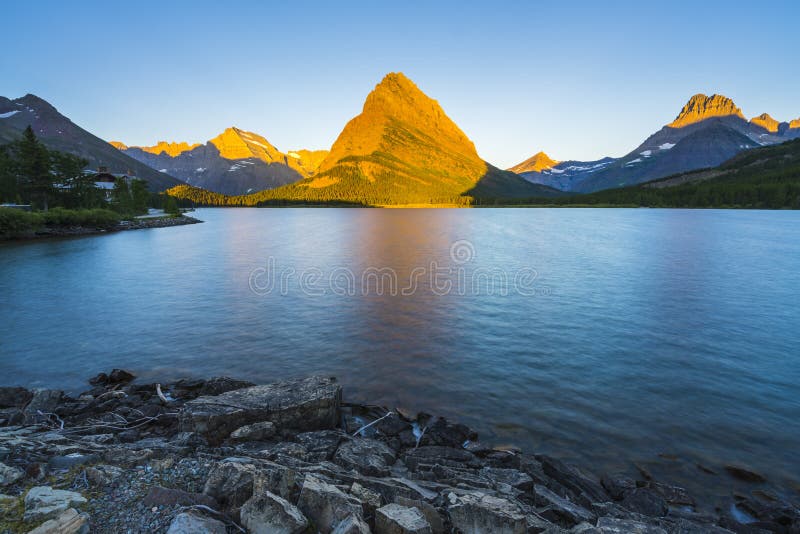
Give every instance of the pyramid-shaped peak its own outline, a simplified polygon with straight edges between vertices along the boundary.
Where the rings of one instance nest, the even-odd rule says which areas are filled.
[[[363,112],[375,112],[402,117],[426,115],[434,117],[441,117],[443,113],[437,101],[429,97],[411,80],[402,73],[388,73],[377,85],[372,92],[368,95],[363,108]]]
[[[767,113],[763,113],[756,117],[753,117],[750,121],[751,123],[761,127],[772,133],[778,132],[780,125],[781,124]]]
[[[715,94],[710,96],[700,93],[691,97],[688,102],[684,106],[674,121],[667,126],[675,128],[679,128],[714,117],[737,116],[744,119],[744,117],[740,109],[735,104],[733,100],[723,95]]]
[[[356,156],[368,157],[375,152],[402,154],[402,159],[409,160],[421,159],[421,144],[428,143],[446,159],[456,154],[463,158],[462,164],[485,170],[485,163],[478,156],[473,144],[454,122],[447,116],[437,101],[429,97],[412,81],[402,73],[394,72],[386,75],[367,96],[361,114],[353,118],[346,126],[333,145],[330,152],[319,168],[322,173],[337,165],[341,159]],[[417,154],[410,154],[411,147],[417,142]],[[429,160],[419,166],[433,165]]]
[[[540,172],[551,168],[557,165],[559,162],[550,158],[545,152],[541,151],[530,158],[509,169],[511,171],[516,173],[535,172]]]

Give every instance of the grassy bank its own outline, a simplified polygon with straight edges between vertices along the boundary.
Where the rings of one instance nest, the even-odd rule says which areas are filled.
[[[62,208],[54,208],[45,212],[29,212],[12,208],[0,208],[0,239],[9,239],[29,235],[46,228],[71,228],[78,227],[102,230],[106,230],[116,227],[121,219],[117,213],[104,209],[69,210]]]

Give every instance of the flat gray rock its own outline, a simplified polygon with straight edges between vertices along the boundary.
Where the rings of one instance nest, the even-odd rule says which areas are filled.
[[[306,475],[297,505],[300,510],[312,521],[317,530],[323,534],[327,534],[333,531],[339,523],[347,519],[350,515],[362,516],[362,507],[360,501],[356,498],[343,492],[335,486],[327,483],[311,475]]]
[[[417,508],[403,506],[395,503],[391,503],[376,510],[375,521],[375,530],[376,534],[432,534],[431,526],[422,514]]]
[[[226,534],[226,529],[225,524],[215,519],[190,513],[180,513],[175,518],[170,525],[167,534]]]
[[[86,503],[88,501],[79,493],[70,491],[54,489],[48,486],[38,486],[30,489],[26,495],[24,501],[25,510],[24,515],[24,521],[33,521],[46,519],[57,516],[62,512],[74,506]]]
[[[447,508],[453,526],[465,534],[497,533],[502,534],[526,534],[528,523],[525,515],[518,505],[504,499],[481,493],[472,493],[458,496],[451,500],[452,504]]]
[[[238,389],[215,396],[204,396],[185,403],[180,419],[182,430],[200,433],[212,444],[218,444],[240,427],[266,421],[273,423],[277,428],[304,431],[320,430],[334,428],[340,420],[341,388],[332,378],[315,376],[308,378]]]
[[[241,522],[251,534],[300,534],[308,528],[308,520],[298,508],[282,498],[270,492],[264,492],[249,499],[242,507],[240,511]]]

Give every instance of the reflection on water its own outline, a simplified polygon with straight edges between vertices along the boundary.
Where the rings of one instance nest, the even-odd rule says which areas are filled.
[[[57,385],[77,392],[87,377],[115,366],[129,368],[147,380],[226,374],[264,381],[315,373],[338,375],[348,398],[449,415],[476,427],[485,439],[529,447],[585,462],[596,469],[630,469],[632,459],[685,485],[716,484],[694,464],[743,463],[776,479],[796,476],[799,454],[800,317],[795,306],[800,296],[800,215],[795,212],[644,210],[477,210],[217,209],[197,212],[206,224],[78,239],[0,245],[0,383]],[[363,272],[390,268],[400,287],[434,264],[455,274],[535,272],[535,292],[435,291],[428,276],[419,276],[414,294],[363,287]],[[266,269],[271,257],[276,272],[289,274],[284,291],[260,293],[251,289],[253,272]],[[332,272],[352,272],[355,291],[337,293],[324,285]],[[301,274],[319,272],[324,296],[310,291]],[[453,254],[452,245],[467,242],[466,256]]]

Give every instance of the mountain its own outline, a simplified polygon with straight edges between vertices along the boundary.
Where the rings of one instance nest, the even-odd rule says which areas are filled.
[[[327,152],[303,150],[281,152],[263,137],[231,126],[216,137],[203,144],[194,144],[159,141],[155,146],[129,146],[117,141],[110,142],[119,150],[154,169],[158,169],[177,177],[191,185],[211,191],[228,195],[240,195],[277,187],[294,182],[313,175]]]
[[[100,166],[105,166],[113,173],[132,174],[147,181],[151,190],[160,191],[182,183],[168,174],[159,172],[117,150],[105,141],[76,125],[46,101],[34,95],[29,94],[13,100],[0,96],[0,144],[10,142],[18,138],[29,124],[38,138],[49,148],[77,155],[89,161],[89,167],[95,169]]]
[[[317,174],[294,184],[258,194],[262,201],[281,200],[320,202],[348,202],[374,205],[403,204],[458,203],[466,201],[466,197],[489,198],[554,194],[553,189],[528,183],[513,173],[497,169],[480,158],[472,142],[444,112],[438,103],[423,93],[414,83],[401,73],[389,73],[367,97],[361,113],[348,122],[321,163]]]
[[[555,167],[559,162],[552,159],[544,152],[539,152],[530,158],[515,166],[508,169],[510,171],[519,174],[529,172],[541,172]]]
[[[772,118],[769,114],[765,113],[751,119],[750,122],[752,124],[760,127],[771,133],[777,133],[780,127],[780,123],[776,120]]]
[[[642,144],[621,158],[606,158],[592,162],[569,161],[538,171],[525,171],[520,174],[527,180],[567,191],[589,192],[641,183],[674,174],[719,165],[743,150],[782,142],[800,136],[800,128],[791,128],[791,123],[778,123],[767,114],[763,114],[748,121],[732,100],[724,96],[696,94],[689,99],[674,120],[646,139]]]
[[[540,203],[559,205],[575,204],[582,205],[667,207],[687,208],[730,207],[769,209],[800,209],[800,138],[781,143],[745,150],[718,166],[711,168],[682,173],[637,185],[563,197],[541,199]]]

